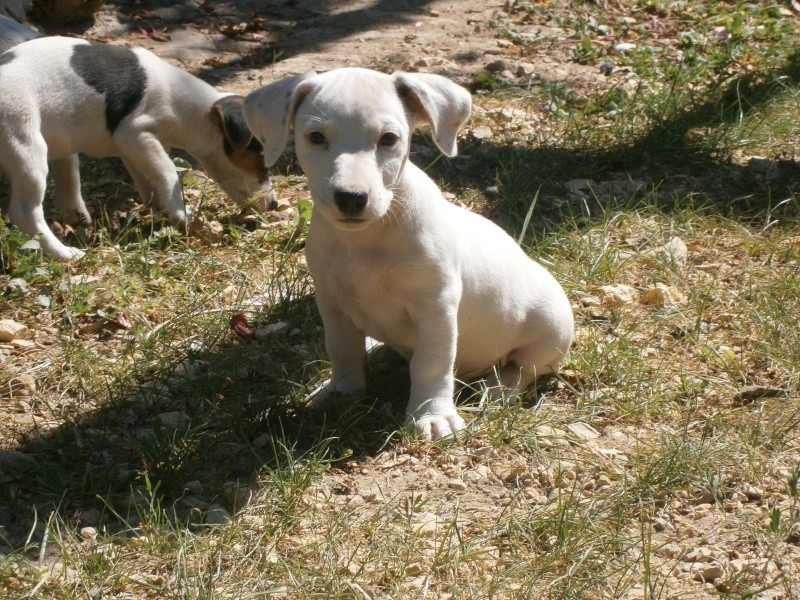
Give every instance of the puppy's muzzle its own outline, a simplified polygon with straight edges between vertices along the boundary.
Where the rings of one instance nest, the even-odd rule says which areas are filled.
[[[349,191],[339,189],[334,192],[334,201],[337,207],[343,215],[349,219],[358,217],[363,211],[367,204],[368,198],[367,192],[361,191]]]

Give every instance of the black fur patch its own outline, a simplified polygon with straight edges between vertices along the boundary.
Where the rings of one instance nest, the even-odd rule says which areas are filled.
[[[402,99],[406,99],[412,94],[412,90],[410,86],[404,83],[399,83],[395,85],[398,94]]]
[[[136,55],[130,48],[94,42],[87,44],[80,44],[75,46],[70,62],[71,66],[82,79],[99,93],[105,95],[106,112],[106,126],[112,134],[124,118],[133,111],[143,98],[147,83],[147,74],[140,64]]]
[[[217,101],[214,106],[219,113],[225,135],[225,150],[228,157],[233,150],[240,151],[248,147],[253,136],[245,120],[242,108],[243,98],[239,96],[228,96]]]
[[[8,50],[0,55],[0,67],[13,61],[15,57],[13,50]]]

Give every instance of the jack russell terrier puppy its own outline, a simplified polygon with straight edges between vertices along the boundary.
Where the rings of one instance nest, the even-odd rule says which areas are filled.
[[[175,223],[186,223],[187,217],[179,176],[167,151],[174,147],[186,150],[235,202],[243,204],[254,193],[270,186],[261,146],[244,122],[242,110],[243,96],[222,94],[207,83],[163,61],[145,49],[124,47],[64,37],[44,37],[21,43],[0,55],[0,169],[11,181],[11,195],[7,218],[28,235],[40,235],[43,250],[64,261],[83,256],[82,250],[63,245],[46,224],[42,208],[48,170],[53,170],[56,206],[69,220],[87,224],[92,222],[81,195],[78,154],[121,157],[144,202],[153,202]],[[272,191],[256,202],[260,209],[273,208],[276,201]]]
[[[543,375],[553,372],[570,347],[574,330],[573,311],[561,286],[541,265],[530,259],[511,237],[492,222],[447,201],[432,180],[408,159],[412,131],[420,124],[430,125],[435,143],[448,157],[456,154],[456,135],[472,111],[469,92],[441,76],[398,72],[392,75],[349,67],[320,74],[309,73],[281,80],[250,93],[244,103],[245,120],[264,147],[266,165],[272,165],[283,151],[293,128],[297,158],[307,177],[314,206],[306,244],[307,263],[315,282],[316,300],[324,323],[326,348],[331,362],[331,377],[309,396],[308,408],[320,408],[338,398],[357,399],[365,392],[364,366],[368,336],[391,347],[410,360],[411,389],[406,415],[423,437],[437,440],[465,427],[453,401],[455,376],[473,379],[486,375],[496,393],[521,391]]]

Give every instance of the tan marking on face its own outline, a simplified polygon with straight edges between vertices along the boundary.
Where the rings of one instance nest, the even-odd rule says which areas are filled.
[[[233,150],[228,156],[232,164],[241,170],[256,178],[260,182],[266,182],[269,178],[268,171],[264,164],[264,159],[263,154],[250,148],[238,151]]]

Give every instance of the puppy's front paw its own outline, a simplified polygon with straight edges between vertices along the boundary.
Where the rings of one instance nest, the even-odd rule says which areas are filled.
[[[410,417],[418,434],[427,440],[434,441],[441,439],[454,434],[463,429],[466,424],[454,408],[442,413],[425,415],[418,418]]]
[[[363,399],[366,391],[365,387],[357,384],[347,385],[342,382],[338,382],[334,386],[329,378],[309,394],[305,405],[306,409],[313,411],[320,411],[335,407],[343,407],[351,405]]]
[[[55,249],[52,252],[57,259],[63,262],[77,261],[85,256],[85,252],[77,248],[66,246],[61,247],[63,248]]]

